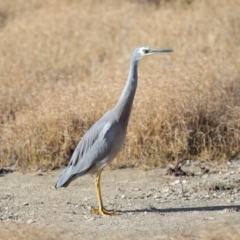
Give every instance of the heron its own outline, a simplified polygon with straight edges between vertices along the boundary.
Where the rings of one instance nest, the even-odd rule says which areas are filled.
[[[67,187],[73,180],[86,174],[95,174],[95,187],[97,195],[98,207],[93,209],[92,208],[92,213],[108,216],[117,215],[118,213],[113,210],[107,210],[103,205],[100,187],[100,180],[102,171],[106,165],[110,163],[115,158],[122,148],[125,140],[129,119],[138,82],[138,67],[140,60],[147,56],[160,53],[172,52],[174,50],[168,49],[152,49],[147,46],[142,46],[135,49],[132,54],[130,61],[129,73],[126,84],[118,101],[114,108],[105,113],[96,123],[92,125],[88,131],[84,135],[78,144],[67,166],[61,174],[55,186],[56,189],[63,187]]]

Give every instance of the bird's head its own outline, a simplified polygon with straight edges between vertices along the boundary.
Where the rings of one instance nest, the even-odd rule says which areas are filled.
[[[170,49],[151,49],[150,47],[146,46],[142,46],[140,47],[139,47],[135,50],[133,55],[136,60],[139,61],[145,57],[148,56],[159,53],[172,52],[174,51]]]

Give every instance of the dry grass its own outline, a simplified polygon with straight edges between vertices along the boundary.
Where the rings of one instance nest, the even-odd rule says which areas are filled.
[[[173,236],[169,236],[162,240],[238,240],[240,236],[240,232],[239,227],[240,226],[226,223],[224,224],[211,224],[207,226],[204,227],[206,228],[201,227],[198,229],[196,229],[190,233],[184,233]]]
[[[160,4],[154,4],[162,1],[144,1],[130,0],[126,1],[62,0],[14,0],[10,1],[0,0],[0,155],[0,165],[14,165],[22,169],[40,166],[50,167],[67,162],[82,135],[105,111],[114,106],[123,88],[127,75],[130,53],[137,45],[174,49],[174,53],[149,58],[142,63],[139,70],[139,83],[129,126],[126,146],[116,161],[111,164],[112,168],[143,165],[154,167],[179,158],[199,158],[207,160],[236,158],[240,152],[240,20],[238,0],[229,0],[195,1],[191,4],[185,4],[180,1],[166,1]]]
[[[66,240],[71,239],[77,240],[84,239],[97,239],[94,237],[88,236],[76,237],[71,233],[67,231],[54,226],[48,227],[34,227],[19,225],[11,224],[0,228],[0,239],[17,240],[29,240],[36,239],[47,240],[62,239]],[[239,226],[230,224],[214,224],[207,226],[204,230],[202,226],[194,232],[190,233],[183,233],[166,237],[158,236],[153,239],[172,240],[239,240],[240,234]],[[133,239],[131,238],[126,238],[114,236],[103,237],[106,239],[122,240]],[[103,238],[96,238],[101,239]]]
[[[39,227],[41,226],[35,227],[31,227],[26,225],[14,224],[9,224],[7,225],[2,225],[0,229],[0,239],[17,240],[31,240],[35,239],[44,240],[54,240],[58,239],[60,240],[69,239],[73,239],[73,237],[71,233],[66,233],[66,231],[60,229],[60,228],[53,226],[55,227]]]

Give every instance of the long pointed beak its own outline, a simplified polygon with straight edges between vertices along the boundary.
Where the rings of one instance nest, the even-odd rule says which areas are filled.
[[[173,52],[173,50],[169,49],[151,49],[149,52],[149,54],[163,53],[168,52]]]

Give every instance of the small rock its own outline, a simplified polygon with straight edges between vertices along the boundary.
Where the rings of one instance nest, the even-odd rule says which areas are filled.
[[[236,192],[240,191],[240,189],[235,188],[233,191],[233,193],[238,193]]]
[[[205,218],[205,220],[212,220],[216,219],[212,217],[209,217]]]
[[[36,221],[37,220],[28,219],[26,223],[29,224],[35,223]]]
[[[169,188],[165,188],[161,191],[164,193],[165,193],[169,192]]]
[[[173,182],[169,185],[176,185],[180,183],[180,180],[177,180]]]
[[[152,196],[152,195],[153,194],[149,193],[145,196],[148,198]]]
[[[187,166],[191,166],[192,162],[191,160],[187,160],[185,164]]]

